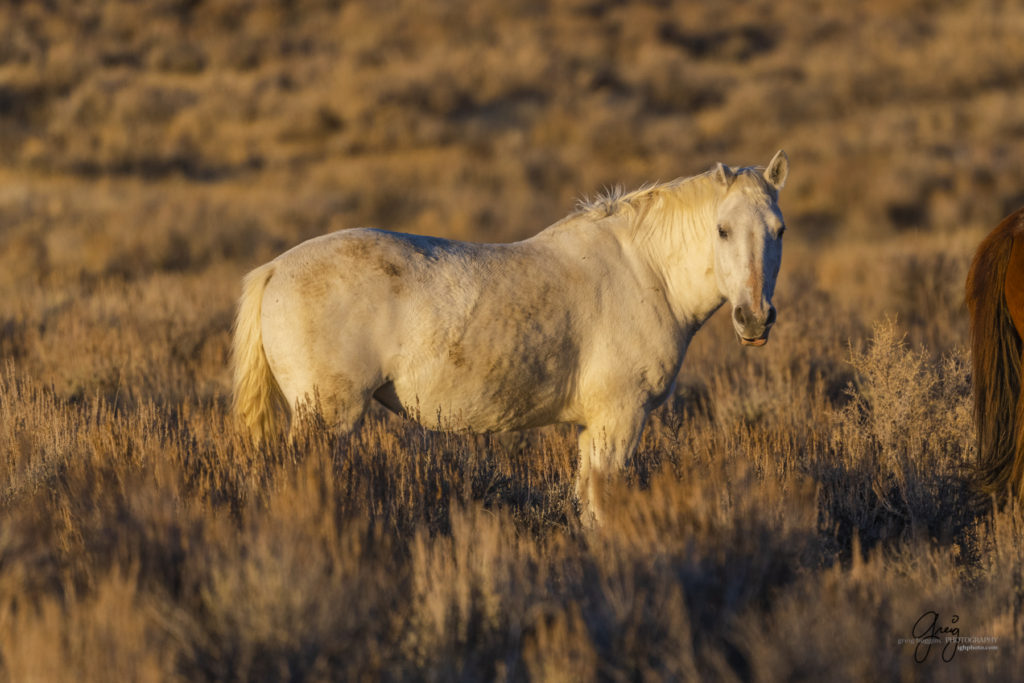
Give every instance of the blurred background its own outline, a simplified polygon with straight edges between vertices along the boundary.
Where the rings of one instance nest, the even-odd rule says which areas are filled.
[[[779,146],[788,149],[795,172],[784,196],[793,232],[811,239],[875,237],[901,231],[949,231],[992,222],[1023,201],[1021,140],[1024,136],[1024,8],[991,0],[895,0],[836,3],[793,0],[722,2],[558,0],[509,3],[452,0],[314,1],[157,0],[149,1],[6,2],[0,10],[0,164],[3,170],[4,231],[21,222],[15,198],[44,202],[47,214],[81,230],[77,217],[117,210],[159,239],[167,221],[190,236],[224,204],[238,207],[230,242],[257,242],[268,233],[292,240],[281,224],[296,224],[304,235],[356,223],[490,241],[525,237],[565,214],[580,194],[700,172],[717,160],[736,165],[764,164]],[[147,189],[166,187],[160,204],[188,204],[185,211],[154,216]]]

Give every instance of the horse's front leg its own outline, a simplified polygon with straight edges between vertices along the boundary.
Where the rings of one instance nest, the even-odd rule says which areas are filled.
[[[580,506],[581,523],[586,527],[593,528],[602,525],[603,509],[602,492],[604,479],[615,477],[622,471],[625,461],[636,450],[646,417],[646,412],[624,413],[612,419],[594,420],[581,430],[578,439],[580,457],[575,486],[575,493]]]

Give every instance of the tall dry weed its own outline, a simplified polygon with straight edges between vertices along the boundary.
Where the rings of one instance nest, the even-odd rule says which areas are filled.
[[[923,349],[911,349],[895,319],[875,324],[873,335],[865,348],[850,348],[850,362],[857,374],[849,389],[852,401],[840,411],[832,434],[833,476],[840,475],[848,492],[831,500],[839,508],[832,512],[842,519],[851,514],[854,528],[871,531],[872,541],[890,534],[919,533],[931,536],[942,533],[960,534],[971,518],[972,501],[968,491],[973,459],[968,367],[961,354],[937,360]],[[843,499],[856,491],[856,498]]]

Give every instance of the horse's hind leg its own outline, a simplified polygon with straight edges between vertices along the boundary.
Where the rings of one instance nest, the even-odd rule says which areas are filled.
[[[293,405],[299,408],[297,414],[322,422],[328,428],[337,433],[346,434],[355,431],[361,423],[373,392],[372,383],[359,381],[347,375],[338,373],[330,373],[316,379],[310,378],[297,386],[291,387],[286,392]],[[294,438],[301,420],[293,420],[291,432]]]

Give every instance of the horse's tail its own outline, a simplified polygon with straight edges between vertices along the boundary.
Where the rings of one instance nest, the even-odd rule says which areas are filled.
[[[279,408],[287,409],[286,401],[268,363],[262,341],[261,311],[264,291],[274,271],[273,263],[268,263],[250,272],[243,280],[243,291],[238,305],[234,328],[231,357],[233,381],[233,412],[240,425],[258,442],[264,440],[277,429]]]
[[[977,483],[981,491],[1001,497],[1008,493],[1020,500],[1024,481],[1024,403],[1020,401],[1022,341],[1012,321],[1005,297],[1005,284],[1016,230],[1024,221],[1024,213],[1019,212],[1006,218],[986,238],[978,248],[969,272],[966,285],[966,301],[970,316],[970,331],[974,394],[974,411],[978,452]]]

